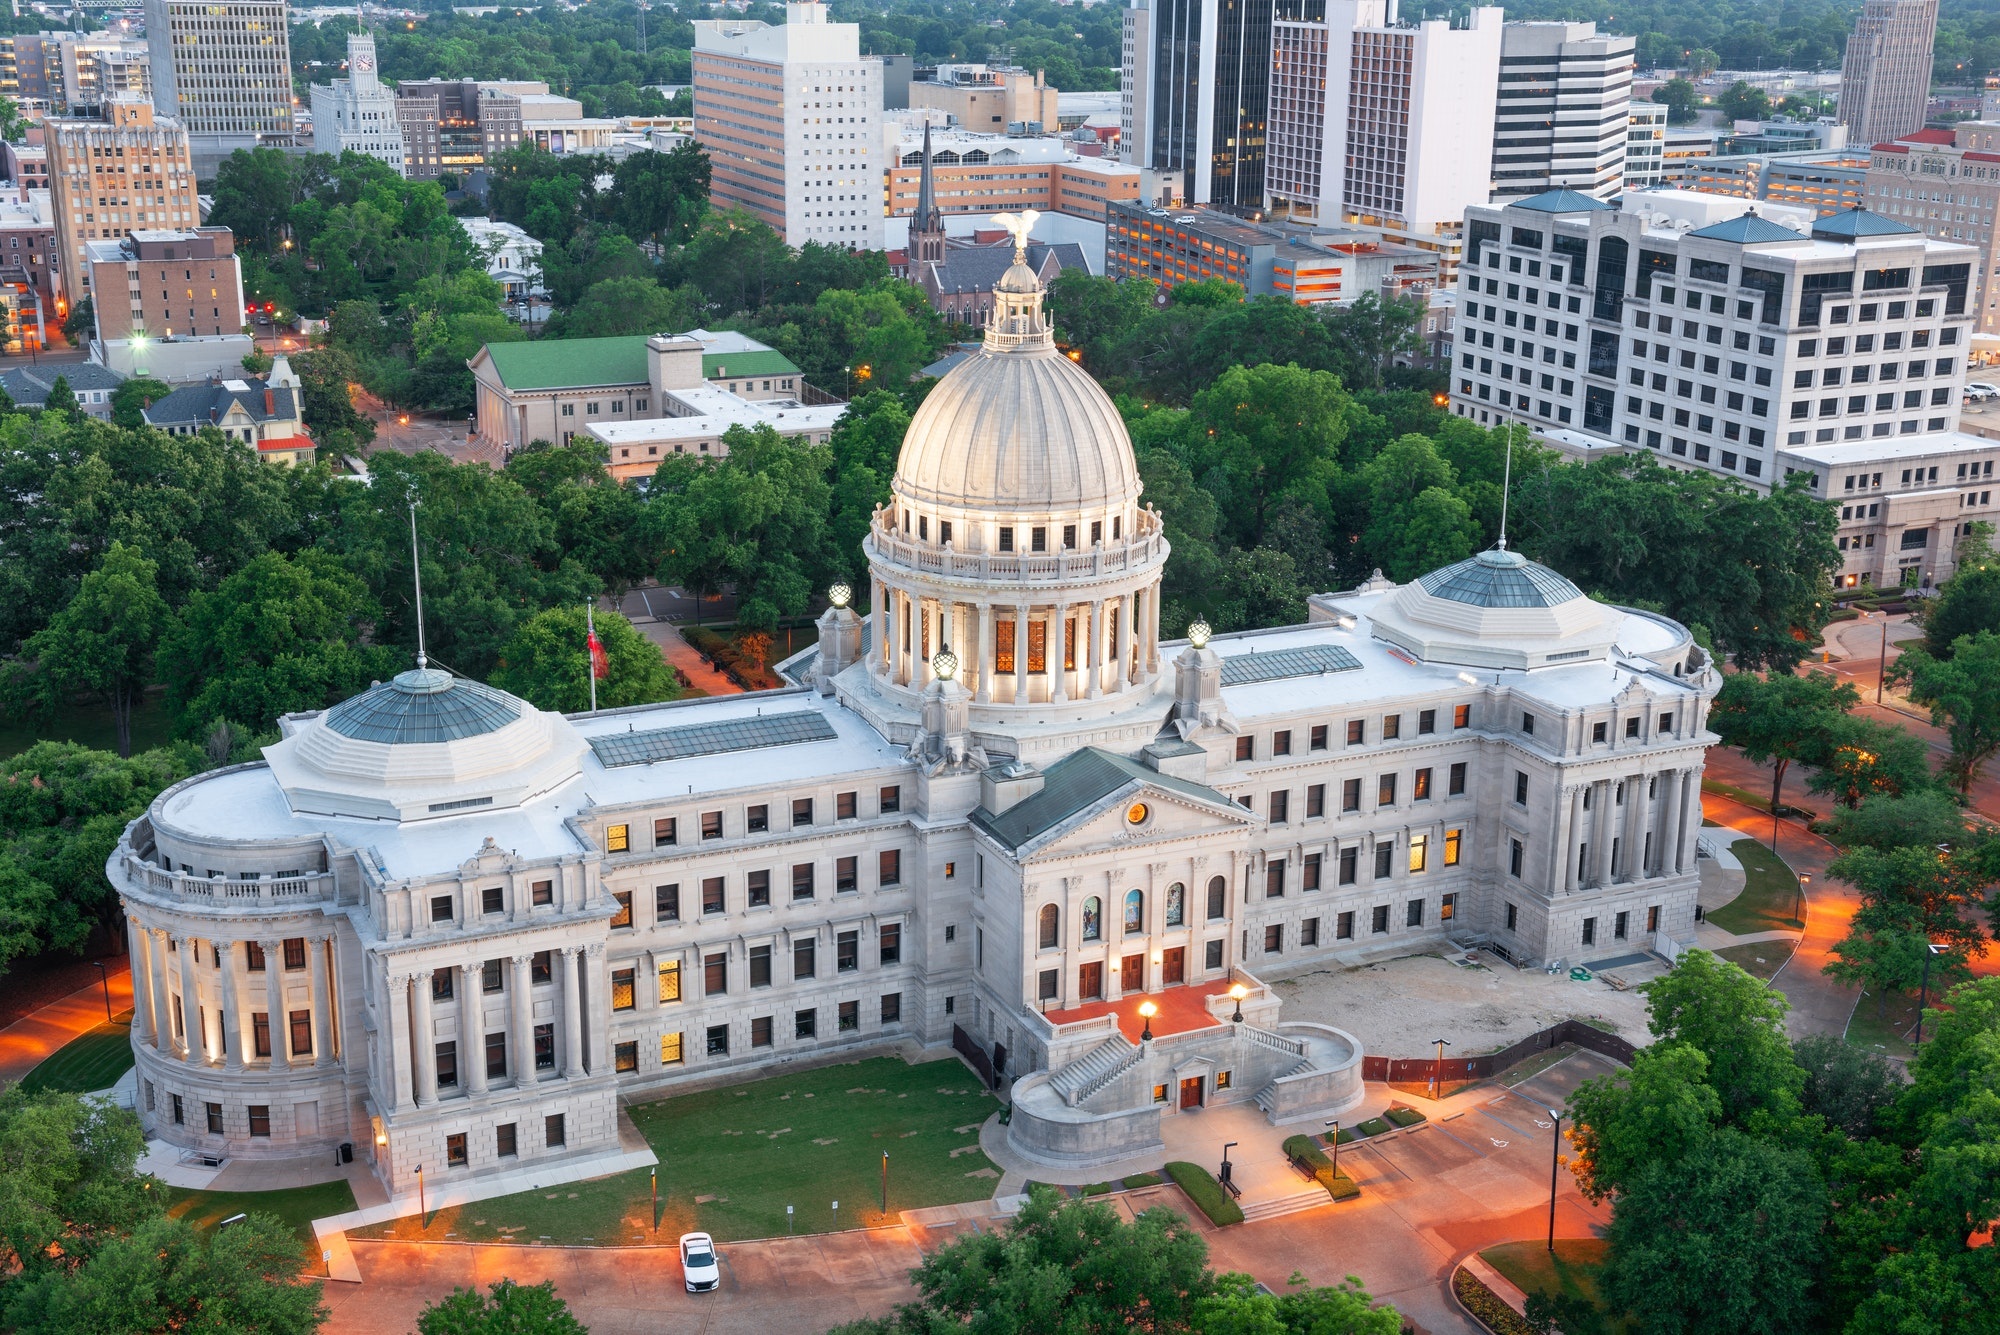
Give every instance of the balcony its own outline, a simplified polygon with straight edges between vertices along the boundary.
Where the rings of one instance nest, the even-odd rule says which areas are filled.
[[[237,908],[333,901],[335,893],[335,876],[328,871],[286,876],[266,875],[254,880],[201,876],[165,869],[144,861],[127,849],[121,855],[125,875],[131,888],[158,897]]]
[[[1081,550],[1034,553],[969,553],[927,543],[907,541],[885,525],[878,524],[866,539],[865,548],[870,557],[920,573],[979,581],[998,580],[1020,583],[1055,582],[1147,570],[1165,558],[1166,544],[1158,528],[1133,540]]]

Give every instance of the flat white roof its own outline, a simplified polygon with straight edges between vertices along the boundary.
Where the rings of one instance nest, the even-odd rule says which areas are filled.
[[[767,423],[784,435],[830,430],[846,411],[846,404],[803,406],[795,400],[775,400],[762,403],[745,401],[721,391],[724,396],[736,400],[736,406],[728,410],[690,416],[592,424],[586,428],[587,433],[609,446],[712,439],[720,436],[732,425],[754,426]],[[693,399],[700,391],[674,391],[676,398]]]
[[[1802,464],[1818,464],[1830,467],[1845,467],[1942,455],[2000,452],[2000,440],[1962,432],[1924,433],[1897,437],[1780,448],[1779,455]]]

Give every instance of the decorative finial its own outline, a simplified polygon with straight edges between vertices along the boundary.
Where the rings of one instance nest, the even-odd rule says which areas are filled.
[[[1211,627],[1205,620],[1198,618],[1187,627],[1187,637],[1192,647],[1198,650],[1205,648],[1211,636]]]
[[[1015,243],[1015,263],[1026,265],[1026,250],[1032,228],[1041,216],[1038,211],[1030,209],[1015,213],[1004,213],[996,216],[991,220],[1012,235]]]
[[[844,609],[848,606],[852,596],[852,588],[844,582],[837,582],[828,589],[828,597],[832,607]]]

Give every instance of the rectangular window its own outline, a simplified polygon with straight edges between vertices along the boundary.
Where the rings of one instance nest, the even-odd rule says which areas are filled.
[[[682,999],[681,976],[681,965],[679,960],[668,960],[659,963],[657,972],[658,990],[658,1002],[663,1003],[676,1003]]]
[[[795,1012],[795,1039],[813,1039],[816,1035],[816,1009],[804,1009]]]
[[[1374,880],[1388,879],[1392,874],[1394,844],[1392,840],[1381,844],[1375,849]]]
[[[1378,777],[1378,793],[1377,804],[1381,807],[1393,806],[1396,802],[1397,780],[1397,774],[1387,774]]]
[[[265,1012],[254,1012],[252,1016],[253,1046],[253,1056],[269,1058],[271,1055],[271,1039],[269,1017]],[[449,977],[448,971],[440,971],[438,976]]]
[[[811,900],[814,896],[815,866],[811,863],[803,863],[792,866],[792,896],[794,900]]]
[[[749,907],[764,907],[770,905],[770,874],[768,869],[749,871],[746,876],[747,903]]]
[[[718,811],[702,813],[701,820],[701,836],[703,840],[720,840],[723,836],[722,812]]]
[[[1509,867],[1511,875],[1518,878],[1523,874],[1524,846],[1519,839],[1510,840],[1510,852]]]
[[[1264,933],[1264,954],[1278,954],[1282,952],[1283,927],[1280,923],[1266,926]]]
[[[702,899],[703,913],[707,915],[724,913],[725,909],[724,877],[709,877],[702,881]]]
[[[654,825],[654,839],[656,848],[677,845],[677,818],[671,817],[655,818]]]
[[[1220,970],[1223,966],[1224,942],[1220,939],[1205,942],[1204,952],[1205,966],[1208,970]]]
[[[502,887],[489,887],[481,889],[481,915],[494,915],[504,912],[504,891]]]
[[[1354,934],[1354,913],[1350,911],[1343,911],[1336,916],[1336,939],[1341,940],[1352,939]]]
[[[655,902],[655,920],[660,923],[672,923],[680,921],[680,889],[677,883],[656,887]]]
[[[288,1012],[290,1055],[294,1057],[312,1056],[312,1044],[311,1015],[310,1009],[299,1009]]]
[[[508,1123],[496,1126],[496,1156],[502,1158],[517,1157],[518,1153],[517,1123]]]
[[[1281,857],[1268,860],[1266,870],[1266,898],[1276,898],[1284,896],[1286,866],[1285,859]]]
[[[836,859],[836,892],[841,893],[858,891],[858,858],[850,856]]]
[[[1453,729],[1463,729],[1469,726],[1470,705],[1461,704],[1454,707],[1453,712]]]
[[[219,1135],[224,1134],[224,1127],[221,1104],[208,1101],[205,1105],[207,1131],[211,1134]]]
[[[249,1105],[247,1110],[248,1114],[249,1134],[253,1137],[267,1138],[271,1135],[269,1105]]]
[[[449,922],[453,920],[453,897],[447,896],[432,896],[430,919],[432,923]],[[261,947],[256,958],[261,962]]]
[[[283,942],[284,967],[286,971],[303,971],[307,966],[306,950],[306,942],[304,938],[287,938]]]
[[[1439,918],[1441,923],[1451,921],[1455,916],[1455,894],[1448,893],[1441,896],[1440,911]]]
[[[710,1025],[706,1031],[706,1054],[712,1056],[726,1056],[729,1050],[729,1036],[728,1025]]]
[[[1400,738],[1400,714],[1391,714],[1384,716],[1381,735],[1383,740],[1393,740]]]
[[[614,892],[612,897],[617,908],[608,925],[610,929],[629,929],[633,927],[632,904],[632,894],[628,892]]]
[[[508,1036],[505,1031],[498,1031],[485,1035],[485,1059],[489,1078],[504,1078],[507,1074],[507,1064]]]
[[[1315,784],[1309,786],[1307,790],[1307,798],[1306,817],[1311,818],[1323,817],[1325,813],[1325,796],[1326,790],[1324,784]]]
[[[1289,791],[1280,790],[1269,794],[1269,823],[1274,824],[1286,824],[1288,820]]]
[[[900,964],[901,924],[890,923],[879,926],[879,964],[884,967]]]
[[[1346,724],[1346,746],[1362,745],[1365,739],[1365,727],[1364,720],[1349,720]]]
[[[1338,860],[1338,885],[1351,885],[1356,883],[1358,874],[1358,846],[1350,846],[1340,850]]]
[[[635,1009],[636,1001],[635,968],[615,969],[611,972],[611,990],[612,1010],[617,1011],[626,1011]]]
[[[769,807],[763,803],[746,807],[746,830],[752,833],[767,832],[769,828]]]
[[[842,972],[858,970],[858,931],[846,931],[836,934],[836,972]]]
[[[792,824],[794,828],[811,826],[814,822],[813,802],[811,798],[793,799],[792,806]]]
[[[1628,912],[1621,911],[1616,914],[1614,920],[1614,939],[1623,940],[1627,938],[1627,933],[1629,916]]]
[[[773,1027],[773,1018],[768,1016],[753,1018],[751,1022],[751,1048],[770,1047],[774,1044]]]
[[[1596,934],[1596,917],[1583,919],[1581,941],[1584,946],[1594,945]]]
[[[1254,760],[1254,738],[1250,736],[1240,736],[1235,739],[1234,750],[1235,760],[1240,762]]]
[[[1428,800],[1431,796],[1431,784],[1433,771],[1429,767],[1415,771],[1412,794],[1412,800],[1417,801]]]
[[[638,1068],[637,1041],[627,1041],[614,1044],[614,1067],[617,1072],[636,1072]]]
[[[814,978],[816,969],[816,938],[804,937],[793,941],[794,969],[794,980]]]
[[[858,806],[858,793],[850,791],[837,794],[836,799],[836,819],[841,820],[851,820],[857,818]]]
[[[1373,908],[1371,912],[1371,926],[1373,934],[1386,934],[1389,929],[1389,906],[1381,905]]]
[[[1406,906],[1406,927],[1420,927],[1424,924],[1425,906],[1425,901],[1421,899],[1411,899]]]
[[[554,1024],[535,1025],[533,1033],[536,1070],[553,1070],[555,1066],[555,1047]]]
[[[888,887],[900,884],[900,850],[883,850],[879,855],[878,862],[879,886]]]
[[[1313,751],[1322,751],[1327,749],[1328,743],[1328,729],[1326,725],[1315,725],[1310,731],[1310,746]]]
[[[842,1033],[859,1031],[859,1001],[842,1001],[838,1006],[837,1030]]]
[[[1528,802],[1528,777],[1524,772],[1516,771],[1514,801],[1517,805],[1526,806]]]
[[[553,883],[549,879],[531,883],[531,906],[546,906],[553,904]]]
[[[463,1132],[448,1134],[446,1138],[446,1159],[448,1167],[465,1167],[468,1163],[468,1134]]]
[[[1341,808],[1343,812],[1358,812],[1360,808],[1360,779],[1354,778],[1342,781],[1342,804]]]
[[[684,1036],[681,1031],[661,1035],[661,1065],[677,1065],[684,1062]]]
[[[629,847],[629,826],[624,824],[609,826],[606,831],[606,852],[620,852],[627,851]]]
[[[895,785],[881,787],[879,797],[879,810],[883,813],[892,813],[900,811],[900,785]]]
[[[445,968],[432,971],[430,989],[434,1001],[451,999],[454,995],[455,969]]]
[[[1448,829],[1444,836],[1444,852],[1443,865],[1449,867],[1459,865],[1462,837],[1462,829]]]
[[[706,954],[703,961],[704,973],[704,996],[713,996],[727,994],[727,953]]]
[[[1427,862],[1429,838],[1428,834],[1412,834],[1409,839],[1408,870],[1413,873],[1420,873],[1427,870]]]
[[[1465,794],[1468,762],[1454,762],[1450,767],[1448,773],[1448,796],[1456,796]]]
[[[1659,906],[1648,907],[1646,930],[1650,932],[1658,932],[1661,910]]]
[[[1292,733],[1288,730],[1274,732],[1272,739],[1272,756],[1285,756],[1291,754],[1291,741]]]
[[[551,1148],[566,1146],[566,1130],[565,1115],[559,1113],[545,1116],[545,1146]]]
[[[1316,891],[1321,888],[1321,877],[1322,855],[1316,852],[1305,855],[1302,868],[1301,891]]]
[[[884,1026],[900,1022],[901,993],[882,994],[880,1001],[880,1021]]]

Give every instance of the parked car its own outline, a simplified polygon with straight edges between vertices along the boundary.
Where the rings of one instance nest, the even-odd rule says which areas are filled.
[[[1968,381],[1965,387],[1966,396],[1976,401],[1981,402],[2000,398],[2000,385],[1979,381]]]
[[[711,1236],[700,1231],[681,1235],[679,1246],[686,1290],[691,1293],[711,1291],[718,1289],[720,1276],[719,1262]]]

